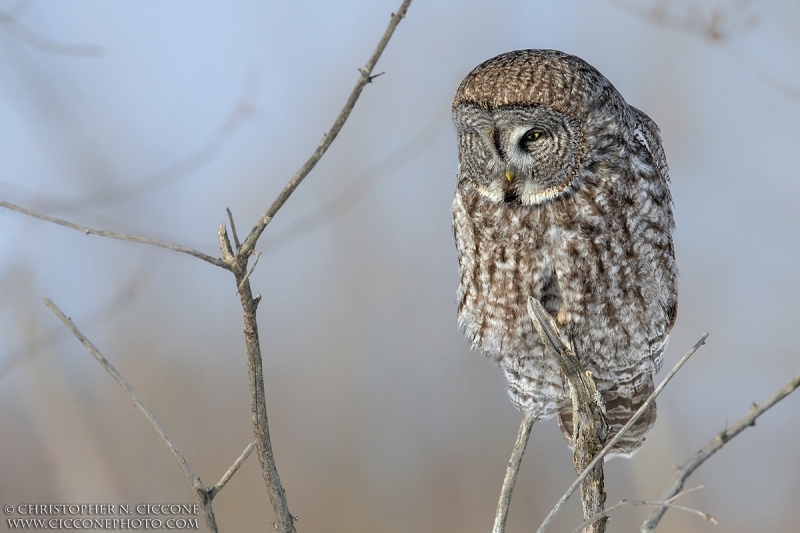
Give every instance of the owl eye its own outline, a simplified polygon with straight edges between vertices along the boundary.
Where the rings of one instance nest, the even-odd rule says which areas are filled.
[[[527,144],[535,142],[543,138],[544,132],[539,129],[535,128],[526,132],[523,136],[521,140],[521,144]]]

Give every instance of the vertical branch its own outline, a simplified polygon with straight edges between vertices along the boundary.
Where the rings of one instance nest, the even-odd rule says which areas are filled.
[[[705,343],[709,333],[706,333],[678,362],[648,398],[633,415],[629,420],[605,445],[567,490],[547,516],[538,529],[536,533],[544,533],[555,516],[578,487],[588,476],[592,468],[599,464],[636,421],[643,415],[674,376],[691,356]]]
[[[219,230],[219,237],[223,260],[229,264],[235,277],[243,311],[243,330],[245,339],[252,417],[257,453],[268,494],[276,519],[275,528],[282,533],[295,533],[294,518],[289,509],[285,491],[282,485],[277,469],[271,442],[266,405],[261,352],[256,314],[260,297],[253,298],[250,282],[247,278],[247,263],[242,267],[233,253],[224,223]]]
[[[365,86],[376,77],[372,72],[396,28],[405,15],[412,0],[404,0],[397,12],[393,13],[387,28],[365,66],[359,69],[359,79],[331,128],[311,156],[289,181],[258,221],[250,233],[234,252],[224,224],[219,227],[219,241],[222,254],[222,261],[234,274],[243,311],[243,326],[248,366],[249,388],[256,446],[263,476],[276,518],[275,528],[281,533],[295,533],[294,516],[290,513],[285,492],[278,474],[270,437],[266,406],[261,350],[256,315],[261,296],[253,297],[249,278],[248,263],[250,256],[259,254],[255,250],[256,243],[266,227],[288,198],[316,165],[328,149],[348,118]]]
[[[528,311],[535,329],[550,353],[554,356],[569,385],[573,408],[573,419],[574,465],[578,476],[585,470],[604,447],[609,432],[609,428],[605,418],[605,409],[590,372],[583,370],[573,348],[564,341],[553,319],[544,309],[537,299],[528,298]],[[605,533],[607,517],[603,515],[605,500],[603,462],[597,461],[581,484],[581,493],[584,520],[600,515],[598,519],[583,530],[587,533]]]

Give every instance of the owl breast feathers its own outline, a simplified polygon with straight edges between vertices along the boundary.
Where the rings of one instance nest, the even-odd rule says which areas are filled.
[[[476,67],[459,85],[452,109],[457,132],[459,155],[458,183],[451,213],[461,275],[457,296],[459,325],[471,343],[503,369],[513,405],[539,421],[558,415],[561,429],[570,444],[572,435],[570,395],[555,360],[549,355],[535,332],[526,310],[528,296],[537,298],[572,342],[584,367],[593,372],[596,384],[605,402],[612,435],[626,422],[653,391],[653,375],[662,365],[662,355],[677,312],[677,271],[672,241],[674,223],[667,165],[657,125],[646,114],[627,104],[611,83],[581,58],[550,50],[524,50],[502,54]],[[614,454],[629,455],[638,449],[655,421],[655,403],[617,444]]]

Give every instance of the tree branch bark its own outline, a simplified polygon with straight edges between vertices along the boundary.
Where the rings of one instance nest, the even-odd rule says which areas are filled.
[[[523,414],[523,418],[521,422],[518,434],[506,472],[497,509],[492,533],[504,533],[508,511],[509,510],[512,493],[514,488],[521,463],[522,458],[528,442],[533,423],[533,419],[526,414]]]
[[[47,306],[128,394],[139,409],[163,439],[179,464],[189,482],[204,516],[207,528],[213,533],[218,533],[218,530],[212,504],[213,499],[235,473],[249,455],[255,443],[251,443],[223,476],[221,480],[215,486],[208,488],[204,486],[200,478],[195,474],[174,442],[152,412],[144,403],[130,384],[60,309],[49,299],[43,300]]]
[[[660,499],[662,501],[669,501],[680,492],[689,476],[704,462],[725,445],[729,441],[750,426],[754,426],[757,418],[787,396],[800,387],[800,372],[797,375],[760,404],[753,404],[749,413],[733,425],[719,432],[715,437],[699,450],[681,467],[663,493]],[[662,505],[654,509],[641,528],[642,533],[649,533],[654,531],[667,509],[667,506]]]
[[[562,337],[554,320],[535,298],[528,298],[528,313],[539,336],[555,359],[569,384],[573,410],[573,418],[574,466],[577,474],[581,474],[584,470],[588,470],[588,474],[581,485],[581,493],[584,521],[594,516],[599,516],[596,520],[589,523],[583,530],[587,533],[605,533],[607,518],[603,513],[606,497],[604,486],[603,462],[592,462],[605,444],[609,430],[605,417],[605,407],[593,381],[591,372],[584,370],[575,352],[574,347],[567,344]],[[588,468],[590,464],[595,466]]]
[[[256,314],[261,295],[253,296],[249,278],[252,271],[247,269],[250,256],[259,254],[255,250],[256,243],[266,227],[289,197],[316,165],[330,146],[347,120],[363,89],[375,76],[372,72],[396,28],[407,12],[411,0],[404,0],[397,12],[393,13],[388,26],[365,66],[359,69],[360,77],[335,122],[312,155],[289,181],[281,192],[261,217],[246,239],[234,250],[224,224],[220,226],[218,234],[222,260],[234,275],[243,311],[243,325],[248,365],[249,387],[256,447],[267,490],[276,518],[275,529],[282,533],[296,533],[294,524],[295,518],[289,510],[285,492],[278,474],[270,437],[265,396],[262,359]]]
[[[396,13],[393,13],[389,24],[377,46],[365,65],[359,69],[360,76],[350,95],[331,128],[325,135],[315,151],[289,181],[273,202],[260,218],[258,222],[241,246],[246,256],[254,249],[258,239],[277,212],[300,184],[316,165],[333,142],[351,113],[365,86],[378,76],[372,74],[374,68],[398,25],[404,17],[412,0],[404,0]]]
[[[547,516],[537,531],[537,533],[544,533],[554,517],[581,483],[590,473],[592,469],[600,463],[618,441],[633,424],[648,408],[678,371],[684,364],[705,342],[708,336],[707,332],[681,359],[659,385],[651,395],[625,425],[621,428],[619,432],[607,442],[605,446],[586,467],[561,498]]]
[[[130,235],[111,231],[94,229],[67,221],[59,218],[44,214],[34,210],[22,207],[12,203],[0,200],[0,206],[15,211],[49,222],[82,232],[86,234],[94,234],[99,236],[132,242],[142,243],[183,253],[193,256],[218,267],[230,270],[230,267],[223,261],[188,247],[167,242],[143,237]]]

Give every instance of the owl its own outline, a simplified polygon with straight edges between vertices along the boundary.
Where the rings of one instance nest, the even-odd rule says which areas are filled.
[[[456,193],[452,207],[452,220],[460,270],[460,285],[457,292],[459,326],[473,346],[499,365],[505,375],[512,404],[538,422],[558,415],[560,429],[572,446],[572,409],[568,387],[553,356],[548,353],[534,329],[526,308],[528,297],[536,298],[572,343],[584,368],[591,371],[605,404],[611,436],[623,426],[653,391],[653,376],[662,366],[663,352],[677,313],[677,271],[672,239],[674,225],[667,164],[658,127],[645,113],[627,104],[612,84],[597,70],[578,57],[552,50],[521,50],[502,54],[479,65],[459,84],[452,106],[459,156]],[[628,456],[640,448],[655,421],[656,412],[654,403],[612,450],[612,454]]]

